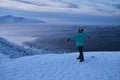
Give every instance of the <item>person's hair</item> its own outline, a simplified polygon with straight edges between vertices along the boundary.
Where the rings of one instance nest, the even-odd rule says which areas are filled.
[[[84,30],[85,29],[81,29],[82,33]]]
[[[84,29],[80,29],[77,31],[82,32],[84,31]]]

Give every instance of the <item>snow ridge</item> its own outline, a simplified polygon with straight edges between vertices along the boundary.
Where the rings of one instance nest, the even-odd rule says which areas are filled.
[[[46,23],[44,21],[40,20],[33,19],[29,19],[22,17],[17,17],[10,15],[6,15],[4,16],[0,16],[0,23]]]
[[[76,58],[78,55],[78,53],[66,54],[55,54],[37,55],[31,56],[18,58],[13,61],[9,61],[9,63],[5,63],[3,67],[4,73],[5,74],[3,78],[0,80],[120,80],[120,67],[119,69],[120,63],[120,56],[119,52],[85,52],[85,61],[83,62],[79,62],[79,60],[76,60]]]
[[[19,46],[8,41],[3,38],[0,37],[0,53],[1,53],[10,57],[11,58],[16,58],[24,56],[35,55],[33,54],[38,54],[38,53],[34,51],[30,48],[25,48],[21,46]]]
[[[0,53],[4,54],[5,55],[6,55],[12,59],[18,58],[21,57],[33,55],[44,54],[49,54],[53,53],[51,54],[56,53],[50,50],[47,50],[43,48],[36,49],[36,48],[25,46],[20,46],[8,41],[5,39],[1,37],[0,38]]]
[[[84,52],[85,60],[84,62],[81,62],[75,58],[80,54],[78,52],[74,53],[56,54],[47,54],[41,55],[39,53],[43,53],[43,51],[42,50],[38,50],[37,52],[31,49],[22,47],[14,44],[2,38],[0,38],[0,80],[120,80],[120,52]],[[26,56],[28,55],[32,55],[33,56]],[[35,54],[39,54],[39,55],[34,55]],[[13,59],[10,59],[11,58]]]

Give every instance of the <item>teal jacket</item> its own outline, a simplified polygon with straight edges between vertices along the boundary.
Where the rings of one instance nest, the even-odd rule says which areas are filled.
[[[75,40],[76,42],[76,46],[84,46],[84,42],[85,38],[89,37],[89,36],[82,32],[83,33],[79,33],[69,39],[71,40]]]

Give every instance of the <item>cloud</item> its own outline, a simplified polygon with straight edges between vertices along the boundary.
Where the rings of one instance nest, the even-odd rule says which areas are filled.
[[[30,11],[39,12],[43,11],[44,12],[57,12],[55,11],[59,12],[63,12],[61,11],[66,12],[66,9],[57,7],[47,6],[40,6],[42,7],[35,5],[31,4],[33,5],[26,3],[28,4],[21,2],[15,1],[11,0],[13,1],[9,0],[1,0],[0,3],[0,7],[3,8],[13,9],[20,10]],[[31,0],[31,1],[32,1],[33,0]]]
[[[118,9],[120,9],[120,4],[113,4],[114,7]]]
[[[16,1],[28,4],[30,4],[38,6],[47,6],[49,5],[41,2],[37,3],[28,1],[22,0],[10,0],[12,1]]]
[[[69,6],[67,7],[72,8],[78,8],[80,7],[74,4],[70,3],[69,2]]]
[[[96,8],[97,11],[104,11],[102,9]]]
[[[111,16],[116,15],[120,15],[120,11],[117,9],[120,9],[120,4],[118,4],[120,1],[118,0],[91,0],[92,1],[88,0],[0,0],[0,7],[3,8],[18,10],[30,11],[37,12],[48,12],[63,13],[79,14],[85,14],[98,15],[102,15],[104,16],[113,15]]]
[[[0,8],[0,15],[7,15],[11,14],[15,16],[22,16],[28,18],[38,19],[46,21],[48,23],[52,23],[56,24],[58,23],[63,24],[61,23],[65,24],[63,23],[68,24],[102,24],[100,25],[105,24],[110,24],[108,25],[112,24],[111,25],[113,24],[118,25],[116,24],[120,25],[120,16],[102,16],[94,15],[96,16],[89,14],[77,14],[65,13],[57,12],[59,13],[51,12],[37,12],[29,11],[17,10],[13,10],[2,8]]]
[[[73,8],[78,8],[80,7],[72,2],[65,1],[61,0],[52,0],[50,1],[57,2],[64,4],[64,7]]]

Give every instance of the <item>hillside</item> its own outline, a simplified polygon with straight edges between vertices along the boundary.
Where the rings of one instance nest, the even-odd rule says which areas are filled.
[[[78,52],[72,53],[56,54],[58,53],[45,54],[43,50],[37,50],[37,52],[33,49],[28,49],[14,44],[2,38],[0,38],[0,76],[0,80],[120,80],[120,57],[120,52],[84,52],[85,56],[85,61],[83,62],[81,62],[75,58],[80,54]],[[35,55],[35,54],[39,54],[40,55]],[[48,53],[47,50],[46,53]]]
[[[33,55],[44,54],[49,54],[53,52],[48,50],[47,51],[44,49],[36,49],[32,47],[23,46],[17,45],[1,37],[0,38],[0,53],[1,53],[7,56],[11,59],[19,58],[20,57]]]
[[[10,15],[4,15],[6,16],[1,16],[0,19],[0,23],[46,23],[44,21],[40,20],[33,19],[29,19],[22,17],[18,17]]]
[[[83,62],[79,62],[76,58],[78,55],[78,53],[62,54],[51,54],[41,55],[37,55],[26,57],[22,57],[17,59],[11,60],[6,60],[6,58],[2,57],[1,67],[2,71],[0,72],[1,76],[1,80],[120,80],[120,67],[119,69],[120,63],[120,56],[119,52],[85,52],[85,59],[87,59]]]

